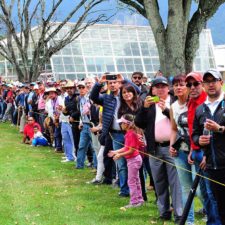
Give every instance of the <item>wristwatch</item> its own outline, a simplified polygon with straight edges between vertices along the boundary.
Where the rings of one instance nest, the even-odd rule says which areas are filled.
[[[220,126],[218,130],[218,133],[222,133],[220,134],[224,133],[225,127],[224,126]]]

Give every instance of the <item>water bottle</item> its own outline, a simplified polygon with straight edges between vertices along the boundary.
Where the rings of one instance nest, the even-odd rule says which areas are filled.
[[[208,129],[204,127],[203,131],[203,135],[207,136],[210,135],[210,130],[208,130]]]

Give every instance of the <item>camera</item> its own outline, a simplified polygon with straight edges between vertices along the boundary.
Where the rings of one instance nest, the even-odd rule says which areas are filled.
[[[117,75],[115,74],[107,74],[106,77],[107,82],[108,81],[112,80],[116,80],[117,79]]]

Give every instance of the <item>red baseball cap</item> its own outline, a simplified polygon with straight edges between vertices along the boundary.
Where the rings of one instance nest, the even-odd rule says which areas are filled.
[[[197,72],[189,72],[191,73],[187,74],[185,81],[188,82],[186,81],[190,78],[192,78],[199,82],[203,82],[203,77],[201,73]]]

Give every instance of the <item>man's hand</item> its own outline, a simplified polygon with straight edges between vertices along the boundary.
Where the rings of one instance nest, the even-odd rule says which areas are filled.
[[[98,127],[93,127],[89,129],[91,130],[90,131],[93,133],[95,133],[99,131]]]
[[[62,111],[63,110],[63,106],[61,105],[59,105],[56,107],[58,111]]]
[[[201,135],[199,138],[199,145],[202,146],[206,146],[206,145],[210,144],[210,135]]]
[[[124,78],[121,74],[117,74],[117,81],[118,81],[122,82],[124,79]]]
[[[218,132],[218,131],[220,127],[220,125],[214,121],[209,119],[206,119],[205,125],[204,125],[206,129],[210,130],[211,131]]]
[[[106,82],[106,75],[104,73],[99,80],[99,83],[102,84]]]
[[[154,102],[152,97],[151,96],[147,96],[145,99],[144,104],[144,108],[148,108],[152,105],[156,103]]]
[[[159,104],[158,102],[158,106],[162,109],[162,113],[166,108],[166,103],[164,99],[160,99]]]
[[[191,166],[192,164],[193,166],[194,162],[192,159],[192,151],[190,151],[190,153],[188,155],[188,162]]]
[[[201,169],[204,170],[206,169],[206,156],[203,156],[203,159],[199,166],[200,166]]]
[[[170,146],[169,151],[169,152],[172,157],[176,157],[178,154],[177,150],[172,147],[173,146]]]

